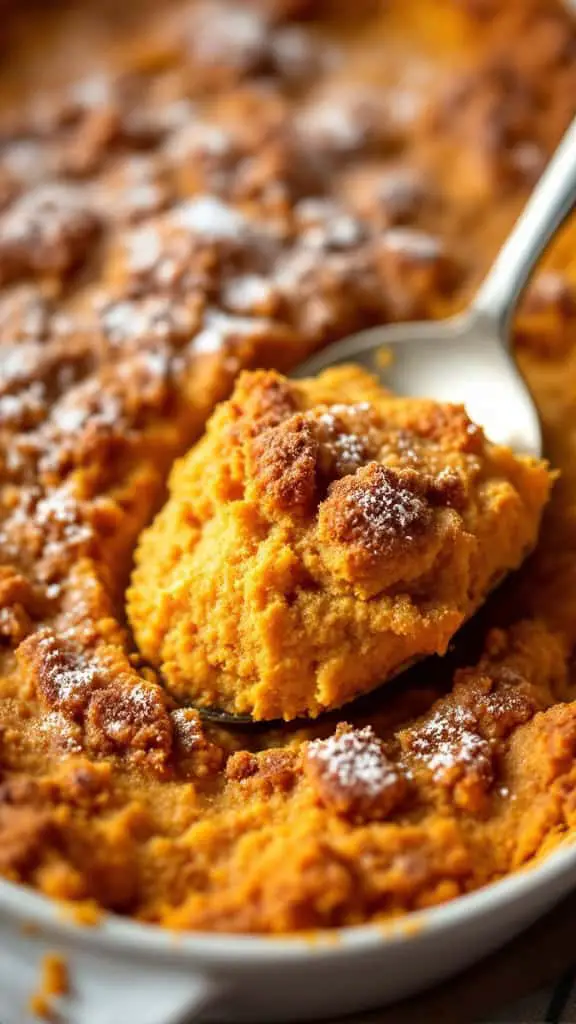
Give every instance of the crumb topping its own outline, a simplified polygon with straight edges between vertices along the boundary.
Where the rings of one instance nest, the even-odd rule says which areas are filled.
[[[414,735],[411,742],[411,749],[419,759],[423,759],[437,781],[453,774],[455,770],[473,768],[486,775],[491,774],[491,761],[489,747],[473,728],[476,724],[472,715],[457,707],[447,712],[445,708],[426,722],[422,730]]]
[[[29,273],[52,274],[58,277],[63,275],[89,254],[89,248],[95,239],[99,225],[96,215],[87,203],[85,195],[71,186],[56,184],[39,186],[19,198],[3,215],[0,221],[0,279],[5,281]]]
[[[332,805],[341,813],[364,814],[385,817],[400,803],[406,793],[406,780],[399,770],[387,756],[383,745],[369,725],[359,730],[341,724],[333,735],[324,740],[316,740],[308,744],[306,751],[307,766],[314,785],[318,787],[320,799]]]
[[[417,478],[409,471],[403,474],[373,462],[352,477],[339,481],[331,490],[330,501],[334,511],[332,526],[335,538],[338,542],[354,544],[374,554],[381,554],[398,542],[409,544],[430,526],[432,519],[432,511],[425,498],[419,495],[414,485],[418,486]]]

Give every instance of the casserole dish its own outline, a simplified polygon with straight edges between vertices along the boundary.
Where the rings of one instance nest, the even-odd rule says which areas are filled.
[[[511,792],[508,789],[509,774],[499,772],[499,762],[492,773],[491,751],[485,738],[464,728],[470,720],[458,718],[458,707],[450,720],[462,744],[464,779],[459,775],[461,764],[456,764],[442,728],[439,746],[426,741],[414,746],[416,761],[433,760],[440,773],[447,768],[447,781],[437,787],[444,816],[452,828],[446,841],[446,830],[436,829],[437,846],[432,850],[430,879],[408,891],[404,907],[392,902],[392,909],[430,908],[408,913],[397,921],[341,928],[341,920],[367,920],[378,916],[379,907],[388,911],[390,891],[379,892],[373,904],[357,901],[353,885],[349,887],[342,917],[321,919],[322,899],[301,899],[301,890],[293,902],[286,898],[287,919],[279,916],[280,925],[262,912],[258,920],[258,901],[242,897],[245,890],[238,883],[232,908],[217,904],[221,890],[235,873],[244,879],[245,862],[229,871],[226,862],[216,885],[212,876],[204,888],[215,907],[202,908],[207,913],[206,927],[184,913],[177,932],[172,931],[172,912],[180,911],[178,891],[172,892],[170,869],[182,864],[178,838],[196,825],[195,808],[174,800],[174,820],[169,812],[163,818],[163,781],[176,779],[176,786],[189,793],[197,777],[179,762],[177,726],[189,723],[171,705],[161,703],[160,687],[142,686],[151,680],[139,677],[128,699],[121,686],[133,686],[135,670],[119,640],[123,662],[111,681],[105,666],[83,661],[83,648],[76,662],[72,651],[60,648],[53,634],[43,634],[35,627],[44,618],[35,605],[36,592],[22,584],[21,576],[7,580],[15,593],[13,615],[3,616],[0,622],[17,649],[24,665],[23,676],[11,680],[10,700],[21,694],[15,679],[33,689],[30,716],[22,715],[28,760],[18,762],[19,743],[12,743],[16,758],[6,766],[8,779],[2,778],[1,812],[23,827],[14,829],[17,855],[4,872],[57,897],[55,901],[8,881],[0,882],[0,930],[2,932],[2,955],[0,957],[1,1024],[23,1024],[30,996],[38,986],[42,959],[47,953],[64,957],[70,976],[70,994],[53,1002],[66,1024],[173,1024],[198,1019],[249,1021],[311,1020],[314,1017],[332,1017],[406,996],[469,964],[505,941],[562,897],[576,882],[576,856],[572,845],[550,852],[553,839],[570,832],[570,719],[568,712],[559,723],[559,737],[566,737],[568,757],[565,750],[545,749],[540,761],[560,764],[557,777],[537,779],[540,795],[547,796],[556,787],[558,816],[543,819],[533,845],[518,843],[518,851],[514,848],[515,839],[523,830],[522,813],[527,817],[531,808],[529,786],[523,788],[517,820],[512,813],[508,834],[497,817]],[[260,359],[283,365],[298,362],[314,334],[314,344],[322,344],[334,332],[346,333],[355,326],[356,244],[363,260],[365,239],[363,224],[340,218],[332,233],[334,208],[330,203],[310,204],[306,186],[298,179],[299,163],[278,136],[278,97],[270,90],[270,68],[281,78],[289,96],[297,93],[310,70],[310,49],[302,51],[302,36],[286,34],[265,20],[264,34],[240,13],[232,23],[237,29],[237,41],[230,32],[208,38],[208,47],[198,56],[210,55],[204,67],[204,84],[210,96],[216,71],[228,83],[227,74],[257,77],[257,105],[242,92],[241,114],[234,107],[236,122],[249,138],[231,142],[234,157],[230,170],[226,134],[199,131],[199,137],[185,138],[185,128],[196,108],[172,101],[171,89],[183,89],[178,76],[169,74],[159,84],[153,79],[148,103],[138,97],[134,111],[134,96],[123,79],[112,81],[110,98],[107,82],[97,78],[82,82],[72,95],[72,103],[56,104],[56,114],[49,104],[33,109],[33,147],[22,147],[18,124],[13,130],[7,180],[8,204],[12,202],[13,178],[25,180],[21,205],[18,190],[23,182],[16,180],[17,216],[3,220],[0,232],[0,269],[8,277],[40,278],[43,288],[46,269],[56,277],[47,283],[53,289],[48,296],[49,302],[61,303],[66,315],[55,320],[55,338],[45,339],[51,328],[45,328],[41,307],[33,329],[40,337],[31,339],[28,321],[21,327],[32,361],[40,352],[39,361],[49,380],[49,408],[43,409],[32,379],[31,390],[15,402],[11,392],[6,404],[9,413],[24,417],[24,432],[28,430],[27,416],[51,419],[48,477],[62,466],[64,474],[76,457],[92,459],[91,469],[115,470],[126,453],[122,445],[127,436],[144,439],[144,484],[112,507],[99,504],[96,517],[104,530],[103,561],[113,577],[115,563],[126,561],[126,534],[114,527],[135,515],[128,525],[129,546],[133,551],[136,535],[149,521],[159,504],[168,467],[193,439],[189,422],[175,444],[168,430],[138,436],[138,423],[149,412],[152,419],[158,407],[165,417],[164,426],[174,426],[177,417],[163,390],[168,374],[161,352],[144,347],[137,352],[138,366],[121,364],[117,339],[125,340],[126,314],[151,313],[147,305],[148,288],[158,289],[152,303],[152,337],[163,342],[173,327],[177,345],[183,344],[182,330],[194,356],[201,356],[200,377],[194,379],[194,395],[185,394],[201,426],[214,402],[227,393],[238,368],[258,364]],[[477,201],[477,192],[504,187],[506,217],[514,213],[513,204],[523,198],[518,179],[526,189],[537,172],[540,158],[551,149],[571,99],[557,106],[554,117],[540,119],[538,145],[513,144],[507,139],[499,146],[499,115],[502,97],[509,96],[509,82],[490,62],[480,68],[481,103],[474,105],[474,75],[472,75],[472,99],[465,75],[439,112],[455,123],[456,154],[441,152],[441,146],[434,148],[434,156],[445,163],[451,185],[458,195],[459,219],[450,228],[462,245],[467,231],[472,232],[470,208],[483,241],[477,244],[482,253],[479,263],[489,259],[491,248],[504,232],[500,222],[484,232],[483,215],[491,195]],[[373,213],[385,218],[385,251],[377,251],[378,272],[387,281],[386,316],[401,318],[418,313],[424,316],[445,314],[445,307],[462,299],[480,269],[469,250],[455,278],[451,260],[446,258],[441,245],[420,230],[414,204],[433,219],[437,217],[437,199],[433,187],[421,194],[419,181],[407,183],[401,176],[401,187],[388,179],[384,207]],[[280,305],[291,299],[290,316],[299,323],[299,316],[306,318],[306,325],[300,332],[281,323],[262,341],[262,334],[242,335],[242,322],[235,322],[241,344],[232,349],[219,344],[219,330],[225,334],[231,320],[208,309],[198,334],[189,337],[200,326],[192,316],[192,328],[186,322],[167,325],[164,287],[179,268],[184,245],[184,264],[188,261],[208,277],[205,291],[211,295],[223,284],[209,278],[239,224],[240,251],[233,250],[238,240],[232,237],[233,257],[241,262],[252,254],[250,248],[254,239],[267,242],[256,256],[273,262],[274,286],[281,290]],[[382,151],[393,152],[404,129],[399,124],[383,126],[382,108],[354,97],[347,119],[334,116],[329,104],[327,123],[322,118],[322,95],[302,119],[309,144],[315,146],[313,172],[332,160],[336,179],[351,150],[368,161]],[[76,518],[76,507],[56,501],[41,505],[40,540],[47,540],[43,582],[49,582],[48,601],[67,599],[66,639],[82,640],[91,632],[85,621],[91,611],[94,591],[102,579],[80,578],[68,594],[70,548],[76,552],[87,541],[84,523]],[[286,215],[284,189],[304,190],[304,201],[295,200],[296,245],[294,243],[293,211],[290,207],[280,240],[263,235],[257,222],[247,225],[238,217],[234,199],[194,198],[182,207],[173,196],[177,218],[183,213],[180,222],[171,224],[161,167],[152,166],[152,179],[146,178],[150,168],[141,152],[164,131],[169,137],[166,151],[176,161],[185,197],[207,188],[202,176],[224,189],[238,187],[237,172],[241,172],[249,210],[252,203],[263,202],[272,223]],[[73,338],[67,333],[67,316],[74,318],[78,307],[67,303],[69,275],[77,271],[83,253],[108,230],[106,220],[111,215],[113,221],[111,255],[106,267],[112,280],[110,300],[103,304],[98,293],[88,309],[98,320],[98,331],[82,337],[83,320]],[[554,646],[545,629],[521,632],[513,654],[529,678],[532,656],[542,674],[548,670],[547,654],[550,656],[552,682],[560,687],[557,662],[567,663],[569,656],[560,645]],[[39,218],[34,192],[37,170],[51,181],[54,154],[50,148],[51,132],[63,143],[57,158],[63,158],[75,184],[41,197]],[[453,839],[463,819],[476,840],[476,852],[502,840],[493,858],[487,857],[477,872],[461,854],[464,841],[450,864],[444,864],[442,854],[458,846]],[[92,898],[106,909],[117,909],[118,916],[104,914],[93,928],[67,918],[62,900]],[[131,66],[148,68],[152,63],[155,72],[181,42],[178,33],[164,40],[162,24],[155,33],[163,45],[149,57],[144,48],[130,55]],[[320,923],[313,919],[310,935],[280,937],[214,934],[215,930],[289,933],[308,926],[290,919],[290,908],[299,901],[303,914],[311,909],[320,916]],[[216,255],[198,265],[193,262],[198,254],[189,236],[182,237],[189,229],[202,235],[207,219],[216,217]],[[368,308],[360,311],[368,316],[382,315],[381,279],[371,265],[359,291]],[[557,460],[569,469],[571,454],[562,448],[555,418],[558,403],[553,393],[544,392],[547,400],[546,428],[552,433]],[[504,720],[522,724],[541,706],[528,701],[499,709]],[[115,177],[118,168],[105,162],[125,145],[133,146],[139,157]],[[237,758],[234,785],[247,781],[246,792],[256,774],[250,756]],[[115,616],[97,614],[115,643],[123,621],[124,592]],[[497,826],[489,840],[475,827],[478,806],[490,817],[492,807]],[[563,290],[560,295],[544,291],[545,312],[552,307],[556,320],[564,327]],[[352,188],[352,198],[363,198],[355,174],[372,170],[367,166],[353,167],[351,177],[337,180],[342,189]],[[410,89],[395,96],[398,121],[413,115]],[[524,863],[539,852],[537,865],[490,885],[482,883]],[[340,837],[343,830],[338,815],[321,819],[320,827],[315,826],[321,813],[315,805],[313,813],[314,841],[326,820]],[[33,514],[16,517],[15,525],[21,552],[29,553],[25,529]],[[565,54],[559,53],[553,24],[549,39],[550,61],[557,61],[563,76]],[[104,352],[106,378],[89,378],[95,353]],[[490,15],[491,0],[471,4],[473,17],[486,27],[486,12]],[[126,283],[126,250],[114,248],[118,233],[126,235],[133,260]],[[418,159],[425,160],[430,139],[442,134],[429,121]],[[262,131],[267,148],[263,169],[251,130]],[[82,47],[72,47],[73,77],[84,72]],[[514,761],[531,783],[530,749]],[[176,881],[183,882],[186,891],[180,902],[185,906],[188,893],[192,898],[197,893],[185,870]],[[516,103],[526,102],[524,89],[519,88],[512,104],[510,131],[516,131]],[[22,724],[10,703],[4,724],[8,731]],[[226,282],[228,303],[238,302],[238,278]],[[203,855],[202,841],[184,849],[186,869],[198,851]],[[194,161],[181,160],[182,145],[201,146]],[[285,881],[282,869],[287,858],[281,848],[273,866],[280,877],[280,889]],[[155,264],[157,243],[168,245],[170,260]],[[265,787],[259,812],[265,822],[265,813],[273,801]],[[479,129],[482,144],[476,147],[468,132],[468,123]],[[248,292],[260,304],[263,295],[252,277]],[[115,810],[119,806],[119,821],[106,819],[106,799]],[[461,148],[472,163],[451,166]],[[326,262],[336,272],[336,283],[322,277]],[[370,859],[363,865],[365,888],[370,892]],[[17,448],[10,450],[10,471],[18,471]],[[127,788],[134,786],[135,802],[121,803]],[[36,702],[41,706],[40,727],[33,731]],[[217,374],[201,372],[222,356]],[[149,216],[153,221],[152,235],[138,221]],[[214,744],[206,743],[201,752],[214,760]],[[128,183],[122,178],[124,171],[144,177]],[[127,398],[127,412],[133,414],[133,420],[124,421],[122,399]],[[547,528],[549,537],[561,533],[552,519]],[[106,785],[118,768],[118,789]],[[126,395],[115,390],[116,376],[124,382]],[[42,362],[42,354],[56,352],[54,363]],[[211,2],[197,6],[209,11],[223,5]],[[120,851],[118,861],[112,856],[112,870],[107,873],[109,854]],[[223,68],[217,62],[230,51],[233,56]],[[271,4],[290,14],[292,3]],[[553,727],[535,738],[545,743],[549,732],[554,739]],[[10,853],[9,842],[0,841],[0,853]],[[151,479],[156,490],[150,500],[146,485]],[[475,893],[453,897],[467,888],[477,887]],[[163,920],[166,928],[139,922]],[[407,228],[403,221],[416,217],[416,227]],[[163,860],[157,851],[168,846],[170,854]],[[299,850],[297,833],[288,853]],[[550,587],[550,576],[541,573],[539,580]],[[400,882],[410,881],[410,862]],[[202,34],[186,38],[186,45],[193,45]],[[50,388],[63,391],[52,403]],[[10,827],[5,825],[2,840],[11,838]],[[132,883],[139,869],[141,891]],[[249,881],[257,886],[258,864]],[[45,99],[41,83],[36,86],[39,100]],[[373,207],[361,214],[371,223]],[[426,76],[419,82],[420,91],[427,91]],[[400,830],[408,823],[409,832],[411,819],[400,818]],[[156,102],[164,120],[158,128]],[[432,741],[438,739],[437,721],[432,729]],[[552,700],[564,699],[551,686]],[[146,818],[146,800],[153,806],[149,818]],[[500,657],[501,647],[495,644],[494,661]],[[73,279],[81,288],[86,279],[80,276]],[[455,767],[458,792],[453,800]],[[240,289],[242,302],[245,299],[245,279]],[[80,398],[74,393],[78,373]],[[333,52],[328,48],[326,58],[329,66]],[[320,865],[320,898],[324,883]],[[114,545],[120,534],[120,555]],[[424,34],[429,31],[429,21],[424,19]],[[538,652],[545,646],[541,667]],[[420,830],[420,839],[426,840],[425,827]],[[353,864],[346,879],[355,877]],[[466,771],[472,761],[472,781]],[[134,922],[119,915],[134,914]],[[255,917],[241,913],[253,908]],[[51,573],[60,570],[56,584]],[[85,415],[87,404],[94,421]],[[440,907],[431,904],[453,899]],[[543,851],[549,852],[548,860],[541,859]],[[135,755],[136,772],[133,771],[132,753]],[[142,334],[151,326],[146,320]],[[194,287],[186,277],[185,287]],[[0,316],[0,331],[6,328]],[[283,782],[282,766],[277,774]],[[142,769],[143,786],[137,772]],[[541,322],[537,321],[539,343]],[[178,314],[189,310],[176,307]],[[492,129],[496,127],[496,147]],[[122,365],[123,378],[116,366]],[[463,267],[469,261],[469,273]]]
[[[365,926],[305,937],[275,938],[175,934],[109,917],[96,927],[83,927],[66,920],[62,908],[37,895],[5,882],[0,883],[2,952],[0,959],[3,1024],[28,1024],[27,1006],[39,979],[42,955],[57,952],[64,956],[69,969],[71,995],[55,1003],[65,1024],[117,1024],[122,1021],[144,1024],[184,1024],[189,1021],[260,1022],[267,1024],[321,1018],[338,1019],[345,1014],[382,1005],[414,993],[462,969],[509,940],[570,891],[576,883],[576,848],[566,843],[540,864],[445,905],[384,926]]]

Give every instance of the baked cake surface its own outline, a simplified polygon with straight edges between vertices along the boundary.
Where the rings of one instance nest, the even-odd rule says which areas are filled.
[[[170,504],[166,481],[197,439],[218,402],[229,397],[241,369],[287,372],[313,349],[374,322],[448,315],[469,301],[574,111],[576,33],[571,18],[554,0],[414,0],[409,4],[316,4],[298,0],[111,3],[39,6],[32,20],[17,11],[0,73],[0,873],[49,895],[172,927],[273,933],[374,921],[453,898],[542,856],[574,827],[576,725],[573,651],[576,638],[575,227],[567,226],[529,290],[515,326],[516,352],[540,407],[550,464],[559,470],[534,555],[455,639],[453,649],[341,712],[326,715],[304,729],[292,723],[251,731],[211,728],[173,699],[155,667],[141,656],[126,617],[126,596],[141,535]],[[351,548],[335,544],[325,578],[345,586]],[[353,567],[355,582],[367,594],[374,577]],[[332,484],[345,490],[356,477],[349,473]]]

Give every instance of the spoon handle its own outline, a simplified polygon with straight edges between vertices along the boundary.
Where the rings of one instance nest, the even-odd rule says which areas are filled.
[[[521,215],[503,246],[472,304],[471,313],[473,317],[489,321],[492,328],[503,341],[508,341],[510,323],[519,297],[544,250],[576,202],[576,118],[566,132]]]

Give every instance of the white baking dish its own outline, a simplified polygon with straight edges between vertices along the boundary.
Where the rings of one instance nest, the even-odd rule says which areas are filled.
[[[190,1022],[285,1022],[341,1017],[348,1013],[381,1006],[417,992],[465,968],[514,937],[576,887],[576,842],[570,840],[537,865],[432,910],[410,914],[395,924],[362,926],[316,934],[311,938],[291,937],[274,938],[173,932],[105,914],[95,928],[74,923],[63,906],[21,886],[0,879],[0,1024],[39,1024],[29,1009],[30,998],[40,985],[42,958],[48,953],[63,954],[68,967],[72,993],[56,1002],[59,1024],[186,1024]],[[566,7],[576,9],[576,0],[566,0]]]
[[[0,880],[0,1018],[3,1024],[27,1024],[33,1020],[26,1007],[40,980],[42,955],[61,952],[68,963],[72,993],[58,1002],[61,1024],[183,1024],[188,1021],[246,1021],[277,1022],[339,1016],[348,1012],[381,1005],[413,993],[465,967],[511,938],[554,904],[576,884],[576,845],[567,844],[534,868],[519,873],[433,910],[413,914],[394,925],[350,928],[306,938],[267,938],[205,934],[176,934],[106,915],[97,927],[81,926],[66,918],[61,907],[28,889]]]

